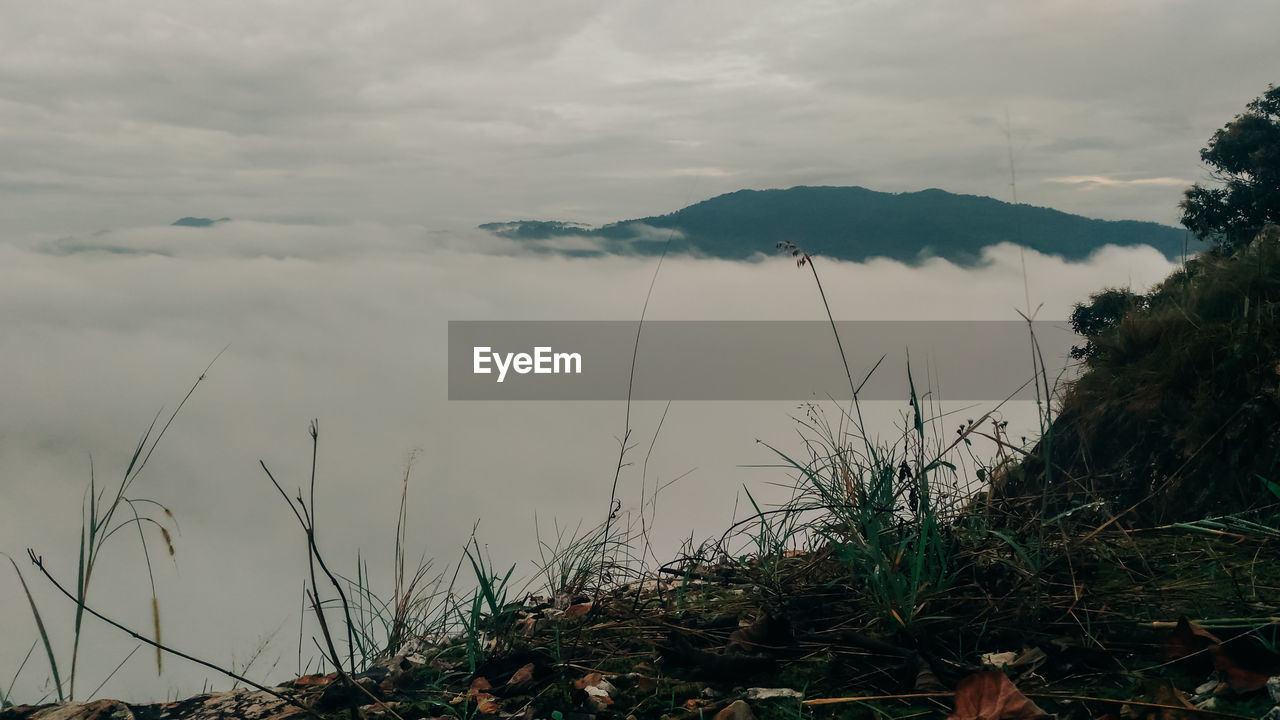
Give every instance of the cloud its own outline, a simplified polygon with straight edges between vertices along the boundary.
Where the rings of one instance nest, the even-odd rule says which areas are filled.
[[[1280,20],[1273,3],[1245,2],[1228,15],[1207,6],[1170,6],[1154,11],[1098,2],[1030,5],[991,0],[975,6],[930,2],[909,9],[877,3],[789,6],[757,2],[656,13],[648,3],[505,2],[441,11],[399,2],[358,10],[327,0],[306,7],[161,7],[128,0],[73,13],[64,1],[20,6],[0,30],[6,71],[0,81],[0,185],[23,196],[6,214],[6,232],[65,234],[160,223],[185,215],[343,223],[351,219],[457,229],[508,217],[555,217],[568,205],[580,210],[572,219],[596,223],[674,211],[686,202],[737,189],[813,184],[859,184],[890,191],[935,187],[1007,198],[1006,110],[1012,127],[1021,199],[1090,216],[1175,221],[1177,196],[1162,185],[1103,186],[1090,195],[1044,178],[1093,175],[1098,151],[1069,150],[1110,143],[1108,161],[1142,177],[1195,177],[1202,143],[1267,84],[1267,29]],[[1177,76],[1176,85],[1150,79]]]
[[[305,482],[309,472],[308,420],[320,418],[317,508],[321,542],[332,564],[349,570],[359,547],[377,582],[386,582],[401,477],[408,454],[421,448],[410,486],[410,542],[416,551],[452,564],[475,519],[498,565],[515,563],[520,577],[533,577],[533,519],[591,523],[607,505],[624,408],[618,403],[450,403],[446,398],[444,354],[449,319],[636,319],[653,276],[655,258],[577,258],[522,252],[517,244],[475,234],[435,236],[419,227],[356,223],[338,227],[232,221],[207,228],[147,227],[124,229],[52,245],[0,243],[0,350],[11,380],[0,422],[0,477],[7,478],[0,510],[0,550],[18,556],[34,546],[61,579],[74,573],[80,504],[92,458],[99,484],[118,478],[138,437],[159,408],[171,408],[212,357],[227,347],[167,435],[133,492],[170,506],[180,522],[176,563],[156,564],[166,640],[218,661],[242,657],[278,625],[296,629],[304,543],[256,462],[264,459],[288,490]],[[794,442],[793,403],[677,403],[671,407],[648,466],[649,483],[694,471],[660,498],[655,552],[673,553],[680,537],[718,533],[732,520],[734,495],[744,482],[767,496],[782,474],[740,466],[774,462],[754,439]],[[820,261],[824,287],[838,319],[1016,319],[1025,277],[1016,247],[988,248],[983,266],[968,270],[935,260],[914,268],[883,260],[860,264]],[[809,276],[787,261],[747,263],[668,257],[658,275],[647,313],[650,319],[822,319],[826,315]],[[1171,265],[1154,250],[1108,248],[1081,264],[1025,253],[1032,303],[1045,302],[1042,318],[1064,318],[1071,305],[1104,284],[1144,286],[1164,276]],[[107,614],[141,628],[150,623],[137,547],[122,535],[106,551],[111,570],[97,577],[92,597]],[[196,692],[207,678],[203,670],[172,662],[159,680],[138,655],[102,692],[133,699]],[[86,682],[98,683],[131,647],[127,640],[96,624],[89,626],[81,661]],[[21,595],[0,592],[0,632],[16,649],[36,638]],[[67,647],[68,606],[41,584],[35,588],[60,650]],[[273,682],[294,670],[291,630],[284,630],[259,670]],[[636,436],[652,441],[661,404],[640,404],[632,413]],[[635,513],[641,478],[631,466],[621,485],[626,512]],[[889,428],[903,408],[890,402],[868,409],[875,428]],[[42,671],[29,669],[18,685],[17,698],[38,697]],[[1005,408],[1015,433],[1035,428],[1030,408]],[[4,654],[0,666],[14,667],[21,658]]]
[[[1119,179],[1111,177],[1095,175],[1083,175],[1046,178],[1046,182],[1086,186],[1087,190],[1096,187],[1158,186],[1163,187],[1187,187],[1191,185],[1191,181],[1180,178],[1168,177],[1161,177],[1126,179]]]
[[[686,177],[704,177],[721,178],[728,177],[734,174],[722,168],[716,167],[688,167],[674,169],[671,174],[675,176]]]

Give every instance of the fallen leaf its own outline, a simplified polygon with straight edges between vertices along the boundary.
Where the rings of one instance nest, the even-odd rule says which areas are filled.
[[[592,602],[585,602],[568,606],[564,612],[565,619],[577,617],[584,615],[592,609]]]
[[[1209,649],[1213,659],[1214,666],[1225,678],[1231,689],[1237,693],[1246,693],[1255,692],[1266,687],[1269,678],[1280,674],[1280,657],[1266,648],[1255,639],[1247,636],[1233,639]]]
[[[529,637],[533,635],[535,630],[537,621],[536,618],[530,615],[517,620],[514,626],[514,630],[524,637]]]
[[[478,712],[488,715],[496,714],[501,711],[501,707],[496,697],[487,691],[493,688],[486,677],[477,677],[472,683],[464,697],[454,699],[453,704],[470,698],[476,702]]]
[[[1164,644],[1164,652],[1166,661],[1178,661],[1202,653],[1211,647],[1220,645],[1221,641],[1217,637],[1205,630],[1191,623],[1187,617],[1183,616],[1179,619],[1175,628],[1167,638]]]
[[[748,704],[742,700],[737,700],[718,712],[713,718],[713,720],[756,720]]]
[[[598,672],[592,672],[573,682],[573,687],[578,690],[584,692],[588,701],[595,710],[600,711],[614,703],[609,693],[616,689]]]
[[[988,671],[968,676],[957,685],[955,696],[955,711],[947,720],[1035,720],[1049,715],[1024,696],[1003,673],[998,671]]]
[[[529,682],[533,679],[534,663],[529,663],[516,670],[508,681],[508,685],[520,685]]]
[[[593,687],[599,685],[603,678],[602,674],[598,672],[592,672],[573,682],[574,689],[583,690],[588,687]]]
[[[1185,693],[1179,690],[1169,681],[1164,681],[1155,688],[1151,695],[1151,702],[1162,705],[1185,708],[1194,711],[1198,708],[1190,702]],[[1161,720],[1182,720],[1192,717],[1192,714],[1166,708],[1159,711],[1156,716]]]

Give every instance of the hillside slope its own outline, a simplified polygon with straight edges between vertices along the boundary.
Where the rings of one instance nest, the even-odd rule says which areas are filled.
[[[1086,371],[1064,390],[1058,416],[1027,462],[1008,473],[996,491],[1008,501],[1026,497],[1060,512],[1090,506],[1129,522],[1156,524],[1254,512],[1265,518],[1280,518],[1280,322],[1280,229],[1272,227],[1239,251],[1215,250],[1192,260],[1145,296],[1118,290],[1102,291],[1076,310],[1072,322],[1091,317],[1084,354]]]

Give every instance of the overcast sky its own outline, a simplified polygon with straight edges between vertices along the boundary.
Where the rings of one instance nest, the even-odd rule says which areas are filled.
[[[70,233],[168,222],[183,215],[318,222],[362,220],[454,228],[491,220],[535,218],[602,222],[674,210],[688,202],[735,189],[854,183],[889,192],[933,188],[1010,198],[1006,114],[1012,129],[1020,200],[1092,216],[1176,222],[1178,190],[1203,175],[1197,152],[1209,135],[1276,79],[1272,29],[1280,24],[1280,6],[1264,0],[1230,3],[1081,0],[1042,2],[699,2],[386,2],[373,5],[329,2],[6,3],[0,37],[0,219],[8,232]]]
[[[244,661],[262,635],[285,626],[254,677],[277,682],[294,671],[303,539],[256,464],[265,459],[290,488],[307,475],[307,421],[321,418],[321,539],[337,565],[352,573],[358,547],[385,588],[396,502],[407,456],[420,449],[411,495],[411,546],[451,564],[476,518],[497,561],[532,572],[533,518],[596,522],[607,502],[624,410],[619,403],[447,403],[443,371],[447,319],[636,319],[653,273],[653,259],[537,257],[472,229],[482,221],[535,218],[603,222],[669,211],[725,191],[806,184],[854,184],[894,192],[931,187],[1011,199],[1009,150],[1014,152],[1019,200],[1096,217],[1175,222],[1182,188],[1205,175],[1197,153],[1209,136],[1277,78],[1273,38],[1280,16],[1276,3],[1069,2],[333,3],[7,3],[0,6],[0,553],[39,549],[62,579],[74,576],[80,504],[91,454],[100,480],[115,480],[142,430],[161,406],[171,407],[214,355],[230,344],[157,453],[137,493],[171,506],[181,525],[177,565],[161,561],[156,573],[170,641],[218,662]],[[1002,245],[977,266],[823,263],[829,300],[839,319],[1012,319],[1028,297],[1051,320],[1106,284],[1148,288],[1173,266],[1152,249],[1105,249],[1084,263],[1068,263]],[[674,404],[646,472],[623,473],[625,510],[635,513],[641,484],[691,474],[668,492],[656,537],[662,552],[722,529],[744,484],[763,494],[786,475],[753,466],[776,461],[756,440],[798,447],[793,404]],[[787,261],[740,263],[672,258],[659,276],[649,317],[663,319],[823,319],[811,279]],[[135,548],[123,542],[104,561],[93,599],[111,614],[146,628],[148,602]],[[162,679],[135,657],[102,693],[136,700],[198,691],[208,673],[171,661]],[[13,576],[0,567],[0,680],[7,683],[36,634]],[[100,682],[133,645],[104,627],[89,626],[81,693]],[[67,662],[69,605],[36,584],[58,651]],[[37,653],[19,681],[18,700],[37,700],[48,673]],[[637,435],[649,443],[663,407],[647,403],[634,414]],[[185,215],[236,218],[208,230],[167,226]],[[1026,406],[1004,408],[1016,429],[1034,427]],[[902,407],[890,403],[872,415],[887,430]]]

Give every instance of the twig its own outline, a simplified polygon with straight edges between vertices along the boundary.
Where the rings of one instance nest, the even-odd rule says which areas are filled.
[[[914,693],[891,695],[878,695],[831,698],[818,698],[801,701],[803,706],[816,706],[860,702],[908,699],[937,698],[945,698],[954,697],[955,692],[938,692]]]
[[[163,651],[213,670],[254,688],[302,710],[311,716],[320,720],[325,719],[305,705],[267,687],[219,666],[156,642],[99,613],[80,601],[57,581],[45,566],[42,557],[36,554],[33,549],[28,548],[28,555],[31,561],[51,583],[57,590],[77,604],[80,609],[89,614],[142,642]]]
[[[342,604],[347,626],[351,671],[355,673],[353,630],[348,601],[337,579],[324,562],[315,540],[315,502],[314,497],[318,447],[318,421],[312,420],[309,430],[313,443],[310,483],[310,509],[300,494],[296,499],[297,507],[288,497],[262,460],[260,464],[266,474],[276,488],[286,500],[304,530],[307,539],[311,589],[308,594],[328,648],[328,654],[335,667],[339,679],[345,687],[359,687],[341,664],[341,658],[334,644],[331,632],[318,595],[318,587],[315,570],[317,563],[337,591]],[[349,709],[353,720],[358,716],[354,705]]]
[[[1022,693],[1029,698],[1072,700],[1086,702],[1098,702],[1167,710],[1175,710],[1240,720],[1253,720],[1248,716],[1239,715],[1194,707],[1169,705],[1139,701],[1053,693]],[[832,698],[818,698],[802,701],[803,706],[816,706],[858,702],[893,700],[954,697],[956,692],[928,692],[891,695],[879,695]]]

